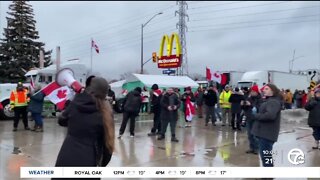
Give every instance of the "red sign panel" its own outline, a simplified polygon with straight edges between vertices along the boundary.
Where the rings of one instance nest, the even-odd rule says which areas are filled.
[[[172,56],[167,57],[169,56],[164,56],[160,57],[160,59],[158,61],[158,68],[177,68],[181,66],[181,56],[182,58],[181,54],[178,58],[176,55],[170,55]]]

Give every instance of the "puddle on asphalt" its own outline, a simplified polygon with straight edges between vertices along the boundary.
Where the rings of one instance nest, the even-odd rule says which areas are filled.
[[[14,147],[12,154],[14,154],[18,155],[22,153],[22,152],[19,147]]]
[[[288,130],[286,131],[282,131],[278,134],[285,134],[297,132],[294,130]]]
[[[179,156],[183,157],[188,156],[195,156],[195,153],[193,152],[181,152]]]

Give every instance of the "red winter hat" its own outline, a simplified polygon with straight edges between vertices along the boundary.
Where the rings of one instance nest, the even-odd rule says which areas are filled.
[[[255,92],[259,93],[259,89],[257,85],[255,85],[251,87],[251,91],[255,91]]]

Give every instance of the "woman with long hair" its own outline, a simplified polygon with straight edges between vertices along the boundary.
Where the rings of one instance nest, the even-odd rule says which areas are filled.
[[[68,126],[68,132],[58,155],[55,167],[89,167],[106,166],[109,162],[114,151],[114,137],[115,139],[114,124],[112,110],[109,103],[105,99],[110,88],[106,80],[100,77],[94,77],[91,81],[90,86],[82,93],[76,95],[62,114],[58,121],[61,126]]]
[[[260,108],[258,113],[253,115],[253,119],[254,121],[252,129],[252,134],[256,136],[258,140],[259,151],[263,166],[266,167],[273,167],[273,159],[271,158],[273,154],[272,149],[273,151],[273,145],[278,139],[280,128],[280,124],[282,104],[282,96],[279,89],[275,85],[271,84],[267,84],[263,89],[263,93],[266,98],[264,103],[261,104]]]

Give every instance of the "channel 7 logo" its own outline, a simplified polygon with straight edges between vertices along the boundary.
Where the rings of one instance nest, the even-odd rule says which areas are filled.
[[[291,150],[290,150],[288,154],[288,160],[291,164],[295,165],[304,164],[305,162],[305,155],[301,149],[296,148]]]

